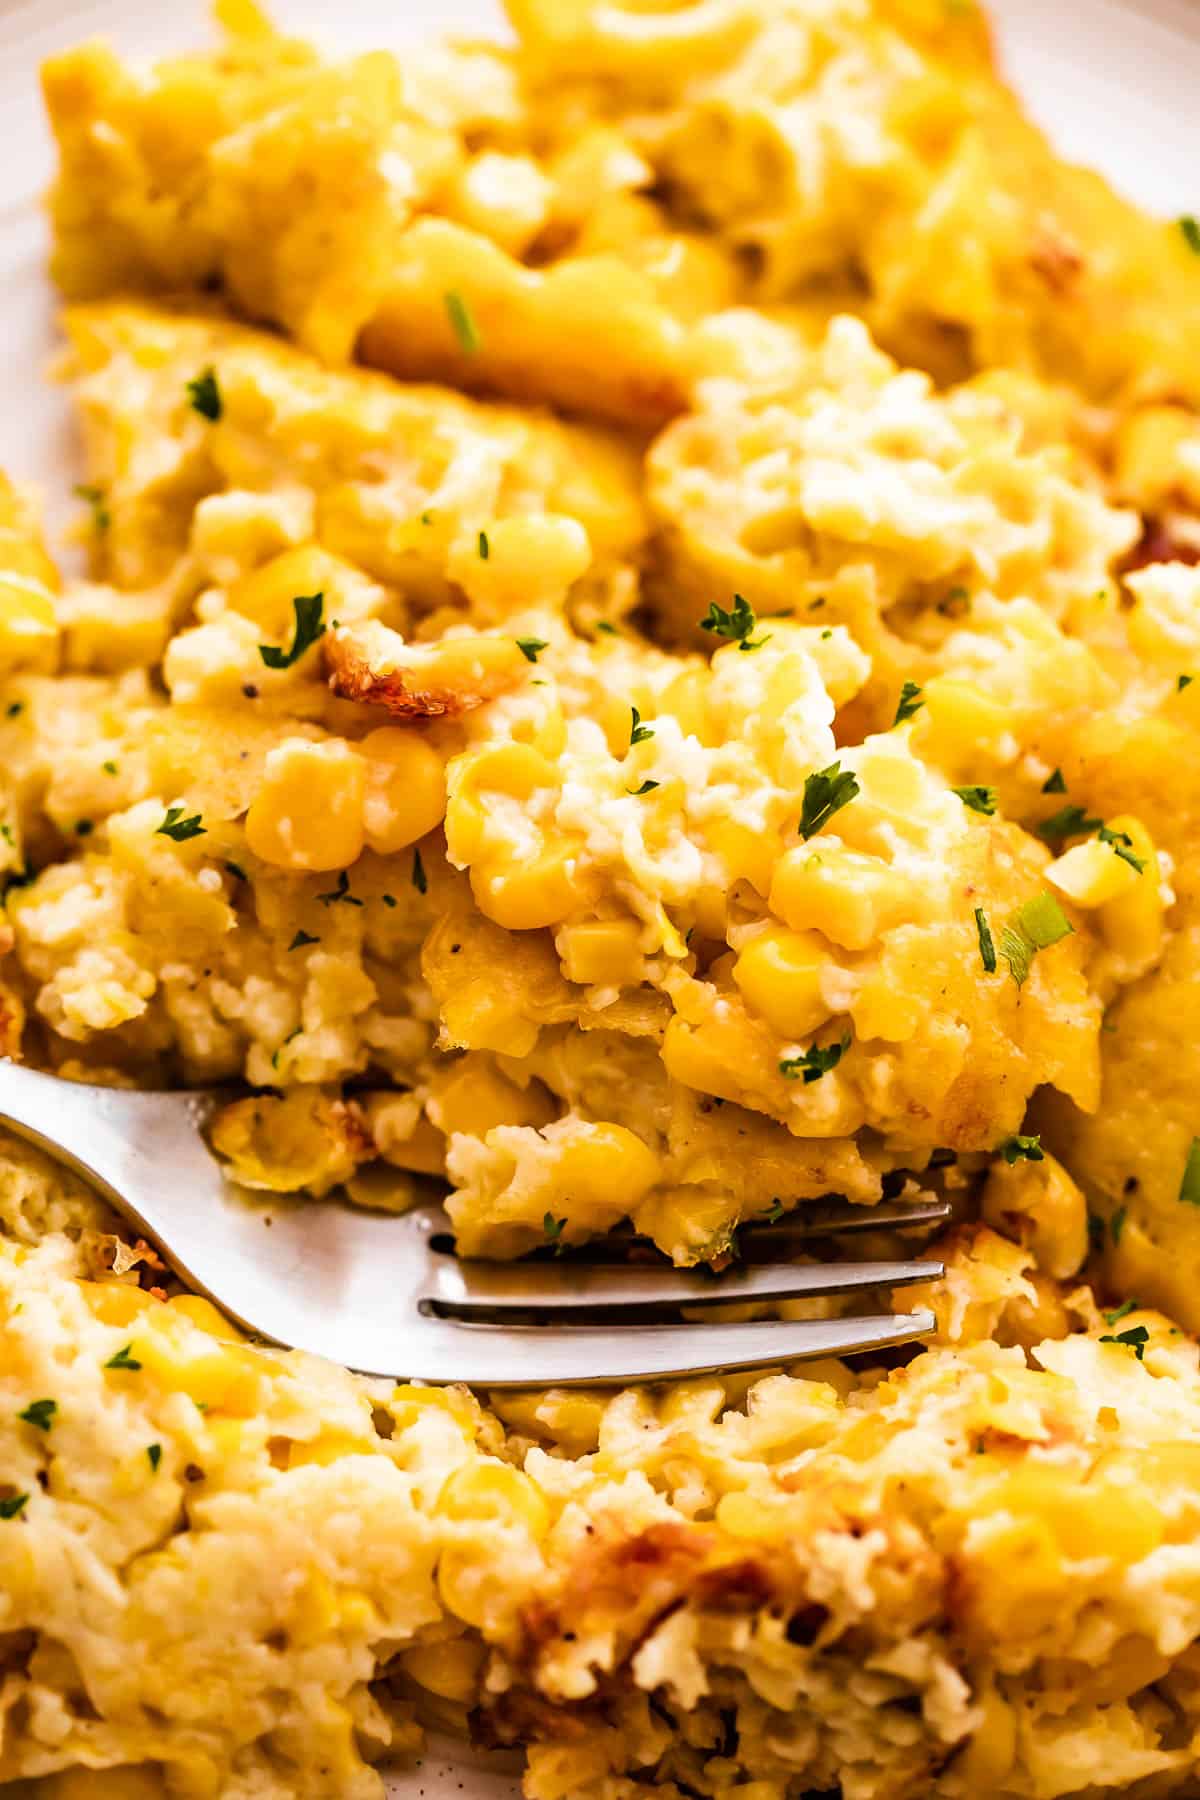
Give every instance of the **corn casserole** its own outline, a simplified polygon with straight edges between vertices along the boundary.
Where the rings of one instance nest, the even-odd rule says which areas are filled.
[[[524,1750],[527,1799],[1030,1800],[1200,1793],[1200,359],[1200,222],[1151,219],[1051,151],[1003,83],[975,0],[508,0],[514,38],[333,59],[277,30],[248,0],[219,0],[220,47],[137,70],[97,42],[52,59],[43,84],[57,149],[51,260],[82,447],[76,545],[54,558],[19,468],[0,490],[0,1052],[74,1081],[152,1087],[238,1082],[211,1141],[240,1183],[396,1213],[444,1190],[460,1250],[487,1258],[562,1251],[618,1228],[678,1265],[728,1266],[743,1227],[835,1194],[864,1209],[897,1195],[951,1200],[933,1341],[910,1353],[636,1389],[493,1394],[372,1379],[247,1338],[74,1177],[16,1139],[0,1141],[0,1785],[17,1800],[380,1800],[386,1763],[417,1754],[428,1727]],[[834,1299],[789,1303],[786,1317],[832,1315]]]

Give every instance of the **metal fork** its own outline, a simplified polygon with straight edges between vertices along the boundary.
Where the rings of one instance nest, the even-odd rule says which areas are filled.
[[[450,1221],[440,1204],[423,1205],[401,1216],[364,1212],[339,1203],[250,1192],[229,1180],[204,1143],[203,1128],[227,1093],[127,1091],[72,1083],[0,1061],[0,1121],[82,1176],[162,1252],[183,1280],[260,1338],[323,1355],[363,1373],[494,1388],[623,1383],[759,1367],[903,1345],[933,1331],[928,1311],[808,1322],[662,1322],[664,1309],[856,1293],[937,1279],[943,1268],[932,1260],[812,1264],[741,1261],[722,1275],[643,1264],[539,1260],[497,1264],[456,1258]],[[945,1203],[853,1208],[834,1202],[806,1210],[801,1221],[745,1229],[740,1239],[751,1257],[772,1245],[795,1251],[805,1237],[858,1229],[937,1225],[949,1216]]]

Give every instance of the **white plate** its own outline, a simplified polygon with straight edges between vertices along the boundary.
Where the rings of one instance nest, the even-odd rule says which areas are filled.
[[[1200,71],[1200,9],[1190,0],[1064,0],[991,0],[1005,63],[1035,115],[1069,157],[1101,167],[1128,196],[1164,214],[1200,213],[1200,133],[1194,123],[1194,95]],[[125,55],[154,55],[203,40],[208,10],[196,0],[61,0],[0,0],[0,281],[3,293],[3,329],[0,333],[0,464],[17,479],[42,481],[59,515],[74,478],[71,428],[65,405],[40,378],[54,341],[51,300],[42,272],[45,237],[36,201],[53,161],[38,100],[37,68],[45,55],[95,34],[107,35]],[[338,10],[338,42],[342,47],[392,44],[426,33],[501,29],[499,10],[490,0],[438,0],[436,7],[388,0],[352,0]],[[418,1768],[395,1775],[388,1787],[396,1800],[517,1800],[519,1785],[493,1760],[455,1745],[437,1744]],[[329,9],[319,0],[276,0],[271,9],[285,24],[327,41]]]

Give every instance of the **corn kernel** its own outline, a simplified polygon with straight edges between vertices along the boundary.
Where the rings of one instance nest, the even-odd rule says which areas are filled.
[[[980,751],[990,758],[1000,758],[1011,731],[1011,719],[1006,705],[987,694],[974,683],[949,676],[937,676],[926,683],[923,692],[925,704],[915,721],[912,736],[913,745],[954,770],[970,764]]]
[[[770,910],[796,932],[819,928],[832,941],[849,950],[865,949],[886,929],[903,920],[911,902],[911,888],[883,859],[837,846],[800,845],[786,852],[776,865],[769,892]]]
[[[827,940],[813,932],[800,932],[770,927],[749,943],[734,964],[733,978],[751,1010],[769,1024],[783,1038],[791,1040],[807,1036],[829,1017],[832,1011],[822,994],[822,974],[831,964]]]
[[[445,823],[449,859],[460,868],[472,864],[482,849],[487,826],[488,808],[483,796],[487,793],[499,793],[526,803],[538,789],[557,786],[558,776],[552,761],[531,745],[510,742],[465,755],[452,762],[449,771],[449,795]]]
[[[188,1318],[202,1330],[219,1339],[236,1342],[244,1341],[244,1334],[210,1301],[202,1296],[186,1294],[174,1297],[167,1303],[170,1311]]]
[[[150,1310],[159,1307],[162,1302],[138,1286],[115,1281],[109,1282],[80,1281],[79,1290],[95,1317],[104,1323],[120,1327],[127,1326]]]
[[[1117,815],[1109,821],[1109,829],[1130,837],[1132,854],[1145,864],[1143,875],[1102,906],[1098,914],[1098,922],[1104,938],[1130,965],[1139,970],[1149,967],[1160,952],[1164,933],[1164,906],[1154,841],[1140,820],[1131,815]]]
[[[587,921],[565,927],[559,934],[557,945],[565,974],[570,981],[583,985],[620,985],[636,983],[641,979],[644,962],[639,944],[640,928],[634,920],[611,919]]]
[[[439,1493],[436,1506],[439,1516],[455,1521],[496,1523],[506,1526],[520,1526],[536,1539],[543,1537],[550,1526],[549,1512],[546,1502],[529,1476],[507,1464],[490,1462],[475,1462],[463,1465],[448,1476]]]
[[[285,551],[250,572],[231,586],[228,596],[231,607],[260,626],[266,637],[285,638],[294,622],[294,601],[297,597],[330,592],[339,562],[317,545],[309,544]]]
[[[1087,909],[1101,907],[1127,892],[1139,879],[1138,871],[1125,859],[1117,855],[1114,845],[1093,839],[1070,848],[1048,866],[1045,872],[1046,879],[1080,907]]]
[[[428,742],[411,730],[386,726],[367,735],[358,746],[367,763],[363,816],[366,841],[370,848],[382,855],[396,853],[421,839],[441,823],[446,807],[445,769],[441,757]]]
[[[1116,489],[1121,499],[1145,511],[1155,511],[1179,486],[1179,450],[1196,431],[1195,416],[1188,409],[1167,405],[1152,405],[1130,413],[1118,427],[1114,441],[1114,476]]]
[[[260,786],[251,803],[245,821],[246,840],[252,852],[267,862],[285,869],[323,872],[344,869],[357,860],[363,848],[366,763],[344,740],[309,741],[290,738],[267,754]]]
[[[446,1136],[459,1132],[469,1132],[481,1137],[497,1125],[544,1125],[555,1116],[555,1107],[538,1081],[521,1087],[496,1071],[489,1058],[466,1055],[443,1066],[432,1078],[428,1114]]]
[[[439,1697],[468,1705],[477,1695],[479,1677],[486,1651],[483,1645],[465,1637],[439,1642],[417,1645],[400,1656],[400,1668],[414,1681]]]
[[[489,552],[486,559],[480,557],[476,533],[455,544],[449,559],[449,576],[467,591],[476,617],[501,620],[512,613],[538,607],[560,611],[571,587],[587,571],[593,557],[586,529],[575,519],[552,515],[489,521],[485,533]]]
[[[746,880],[764,899],[769,892],[778,848],[764,832],[755,830],[732,819],[723,819],[712,825],[707,833],[709,846],[725,865],[729,878],[729,885],[739,880]]]
[[[54,600],[48,590],[38,582],[10,571],[0,572],[0,674],[8,674],[18,669],[51,670],[55,666],[59,633]]]
[[[577,858],[568,847],[546,848],[524,863],[505,866],[493,862],[475,864],[470,871],[471,889],[482,913],[508,930],[531,930],[557,924],[580,906],[585,896],[577,874]]]

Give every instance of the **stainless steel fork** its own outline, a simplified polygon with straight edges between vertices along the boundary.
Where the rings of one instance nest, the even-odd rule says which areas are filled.
[[[438,1203],[399,1216],[369,1213],[335,1202],[254,1193],[231,1182],[204,1143],[203,1127],[225,1094],[127,1091],[71,1083],[0,1061],[0,1121],[85,1178],[159,1248],[182,1279],[259,1337],[323,1355],[363,1373],[494,1388],[624,1383],[765,1366],[902,1345],[933,1331],[928,1311],[808,1322],[661,1322],[665,1310],[888,1289],[939,1278],[942,1266],[929,1260],[815,1264],[740,1262],[721,1276],[625,1261],[484,1263],[454,1256],[451,1221]],[[751,1227],[741,1235],[754,1255],[767,1243],[795,1249],[803,1237],[854,1229],[936,1225],[949,1215],[943,1203],[855,1208],[828,1202],[785,1225]]]

